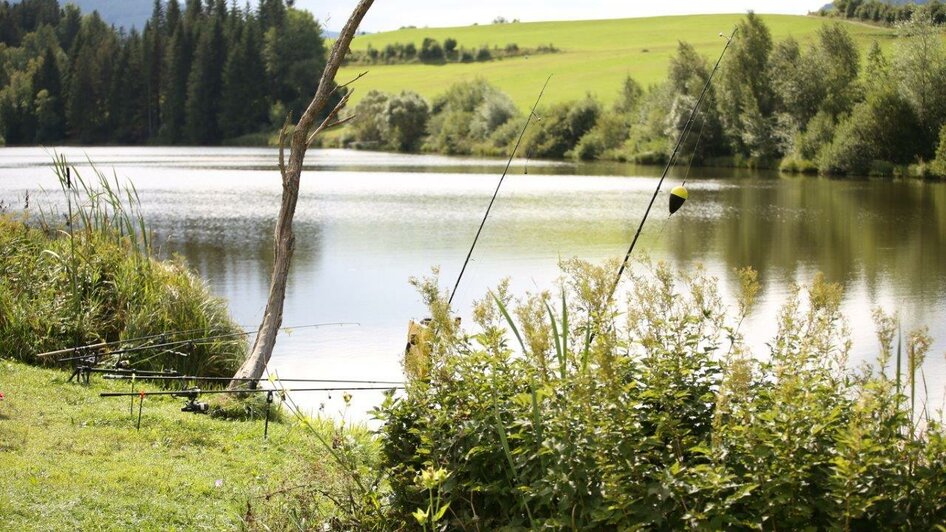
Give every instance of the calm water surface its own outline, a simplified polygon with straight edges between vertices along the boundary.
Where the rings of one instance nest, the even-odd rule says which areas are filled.
[[[662,196],[638,249],[686,270],[699,263],[719,278],[724,295],[736,287],[732,270],[749,265],[759,270],[763,288],[759,305],[742,327],[759,357],[775,330],[773,317],[793,283],[808,283],[818,270],[847,289],[844,305],[855,338],[852,365],[873,361],[877,350],[870,310],[877,305],[900,312],[905,330],[927,324],[937,341],[924,367],[933,409],[942,406],[946,370],[946,185],[911,181],[851,181],[754,175],[745,172],[693,169],[689,178],[690,201],[669,221]],[[295,223],[297,245],[285,308],[285,325],[356,321],[359,326],[300,329],[279,337],[271,367],[284,377],[392,380],[401,378],[400,360],[409,319],[425,317],[423,305],[407,280],[440,265],[443,285],[453,284],[505,161],[326,150],[308,154]],[[256,328],[263,314],[272,260],[272,236],[281,190],[275,150],[231,148],[60,148],[82,173],[91,159],[103,170],[133,180],[163,254],[180,253],[197,269],[215,293],[227,299],[237,322]],[[623,255],[656,183],[654,168],[518,161],[504,185],[454,303],[468,319],[471,302],[508,275],[516,292],[553,287],[560,258],[578,257],[596,261]],[[60,200],[56,192],[43,201],[43,190],[58,191],[46,149],[0,148],[0,200],[16,210],[28,192],[32,202]],[[337,396],[299,393],[296,400],[308,408],[336,415],[343,409]],[[380,399],[377,393],[360,393],[343,415],[359,420]]]

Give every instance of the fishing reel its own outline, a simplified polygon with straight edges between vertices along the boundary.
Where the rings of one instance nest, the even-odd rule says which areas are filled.
[[[173,396],[186,398],[187,401],[180,411],[198,414],[205,414],[209,412],[209,404],[205,402],[200,402],[198,401],[201,391],[199,388],[193,388],[173,394]]]
[[[209,407],[208,403],[204,402],[199,402],[194,399],[189,399],[187,403],[182,407],[181,412],[189,412],[197,414],[205,414],[209,412]]]

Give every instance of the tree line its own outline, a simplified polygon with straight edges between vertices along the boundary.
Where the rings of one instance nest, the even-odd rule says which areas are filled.
[[[910,20],[919,7],[917,3],[909,2],[898,5],[893,3],[877,0],[838,0],[818,11],[818,15],[853,19],[880,24],[892,25]],[[934,21],[938,24],[946,23],[946,6],[938,0],[932,0],[927,5]]]
[[[808,46],[791,37],[776,43],[761,18],[751,13],[741,21],[738,34],[683,147],[681,161],[707,165],[777,167],[794,172],[861,175],[946,174],[946,55],[939,28],[934,21],[935,6],[917,10],[909,21],[900,25],[892,52],[885,53],[875,41],[865,57],[842,23],[825,24]],[[646,88],[628,77],[610,109],[590,94],[581,100],[550,105],[539,111],[542,120],[531,125],[523,142],[523,156],[543,158],[607,159],[649,164],[665,163],[713,66],[689,44],[682,41],[670,63],[666,81]],[[357,104],[353,125],[339,142],[354,147],[461,154],[498,155],[508,153],[525,119],[508,96],[482,80],[460,82],[429,102],[411,91],[396,95],[371,91]]]
[[[444,39],[442,44],[437,39],[425,37],[419,48],[412,42],[402,43],[398,42],[385,45],[383,49],[378,49],[369,44],[365,50],[350,50],[346,57],[346,64],[396,64],[413,63],[436,64],[482,62],[505,58],[547,53],[554,53],[559,51],[553,44],[541,45],[535,48],[521,48],[515,43],[510,43],[502,47],[485,45],[469,48],[459,45],[457,40],[449,37]]]
[[[152,15],[141,30],[116,28],[105,23],[97,13],[83,14],[74,4],[59,5],[58,0],[23,0],[17,3],[0,2],[0,135],[7,144],[27,144],[69,141],[84,143],[126,143],[211,144],[281,125],[288,114],[301,115],[325,65],[325,50],[320,26],[310,13],[292,8],[292,0],[261,0],[257,8],[231,6],[224,0],[155,0]]]

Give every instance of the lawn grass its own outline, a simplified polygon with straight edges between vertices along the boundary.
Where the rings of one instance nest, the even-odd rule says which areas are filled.
[[[340,482],[341,474],[329,454],[308,429],[292,421],[270,425],[269,440],[263,441],[263,421],[227,421],[181,412],[182,399],[145,398],[140,431],[136,431],[127,398],[99,398],[99,391],[128,389],[126,385],[105,382],[94,376],[91,386],[66,383],[67,372],[37,368],[17,362],[0,360],[0,392],[6,396],[0,403],[0,530],[218,530],[244,528],[248,508],[252,510],[256,524],[278,521],[280,512],[291,513],[291,501],[265,495],[306,483],[317,483],[319,489],[330,490]],[[333,510],[326,500],[304,500],[304,504],[322,506],[310,514],[330,516]],[[326,422],[314,424],[331,442],[334,429]],[[370,447],[365,430],[350,433]]]
[[[365,50],[369,45],[382,51],[386,44],[414,42],[418,47],[426,36],[442,41],[449,36],[456,39],[461,47],[472,48],[483,46],[502,48],[513,42],[523,49],[552,44],[562,52],[466,64],[426,65],[417,63],[397,65],[346,66],[340,70],[337,79],[342,83],[365,71],[369,74],[358,81],[352,104],[371,89],[389,92],[416,91],[428,99],[442,93],[451,83],[482,77],[509,94],[520,109],[529,109],[549,74],[554,75],[544,98],[545,104],[578,99],[589,93],[608,104],[614,100],[625,77],[629,75],[645,86],[665,79],[669,60],[675,52],[679,41],[688,41],[703,55],[715,59],[725,42],[717,36],[720,32],[729,33],[744,14],[702,15],[587,21],[516,23],[445,28],[415,28],[357,36],[352,43],[352,50]],[[792,36],[804,43],[811,41],[823,24],[836,22],[825,18],[787,15],[762,15],[776,41]],[[871,42],[877,40],[886,50],[893,41],[896,30],[847,21],[840,23],[847,27],[865,54]]]

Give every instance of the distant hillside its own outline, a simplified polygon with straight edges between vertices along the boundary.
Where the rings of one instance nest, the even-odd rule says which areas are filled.
[[[419,48],[425,36],[442,41],[451,37],[464,47],[504,47],[509,44],[530,48],[551,44],[561,52],[485,62],[438,65],[411,64],[391,65],[353,65],[341,69],[338,80],[349,80],[365,70],[369,73],[355,84],[354,102],[372,89],[394,92],[413,90],[429,98],[442,93],[454,81],[482,77],[509,94],[520,108],[526,108],[533,102],[547,75],[553,75],[543,103],[579,99],[589,92],[605,102],[612,102],[624,78],[629,75],[645,86],[665,79],[670,57],[675,53],[679,41],[687,41],[705,56],[715,58],[725,42],[718,36],[720,32],[729,33],[743,15],[731,14],[583,21],[491,24],[449,28],[411,28],[356,37],[351,47],[356,50],[366,50],[368,46],[381,51],[387,44],[412,42]],[[762,15],[763,20],[770,28],[774,39],[780,40],[790,35],[803,42],[809,42],[823,24],[836,22],[817,17],[782,15]],[[842,21],[865,51],[874,39],[886,47],[895,36],[890,29]]]
[[[94,10],[98,11],[103,20],[110,24],[128,29],[134,27],[141,30],[151,15],[153,8],[153,0],[60,0],[60,4],[72,3],[80,7],[83,13],[89,13]],[[325,38],[334,38],[338,36],[338,31],[322,30]],[[237,4],[242,10],[246,4],[246,0],[240,0]],[[257,5],[257,0],[249,0],[252,6]],[[179,0],[183,8],[184,0]],[[165,4],[167,0],[162,0]]]
[[[69,0],[60,2],[60,4],[72,3],[80,7],[83,13],[90,13],[94,10],[98,11],[101,17],[110,24],[128,29],[134,27],[141,30],[151,14],[153,6],[153,0]]]

